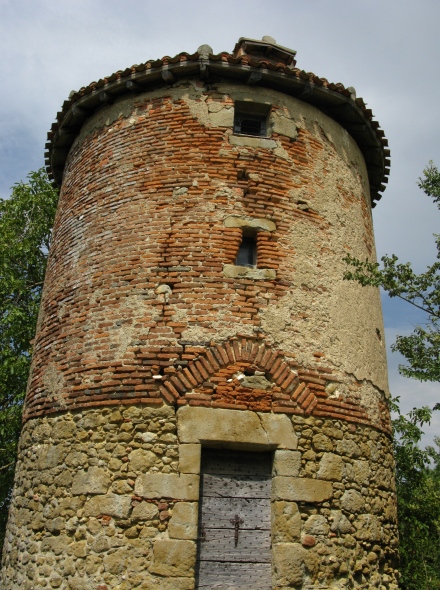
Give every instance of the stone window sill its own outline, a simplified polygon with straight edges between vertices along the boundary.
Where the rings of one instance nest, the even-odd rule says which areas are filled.
[[[264,137],[259,137],[243,135],[233,135],[235,134],[229,136],[229,140],[230,144],[237,146],[242,146],[247,147],[258,148],[275,149],[278,145],[275,140]]]
[[[274,269],[254,268],[242,266],[238,266],[229,264],[223,264],[223,276],[230,278],[245,278],[259,280],[272,280],[276,279],[276,272]]]

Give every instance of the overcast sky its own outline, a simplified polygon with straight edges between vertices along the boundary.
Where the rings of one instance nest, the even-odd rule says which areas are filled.
[[[236,1],[168,0],[0,0],[0,130],[0,197],[7,197],[11,185],[42,165],[46,135],[62,104],[70,92],[128,66],[184,51],[192,53],[202,44],[209,44],[215,53],[232,50],[239,37],[260,38],[269,34],[281,45],[297,50],[297,67],[346,86],[353,86],[369,106],[384,130],[391,149],[391,174],[387,190],[373,212],[378,255],[396,253],[402,261],[411,261],[420,272],[435,258],[433,233],[438,231],[440,214],[432,202],[417,188],[417,180],[430,159],[439,165],[440,96],[440,44],[438,38],[440,22],[440,0],[249,0]],[[399,358],[389,354],[390,386],[393,395],[400,395],[403,409],[439,401],[438,384],[422,384],[397,376]],[[391,344],[396,334],[410,333],[413,324],[426,320],[406,305],[384,300],[387,345]],[[440,433],[440,415],[439,411],[427,431],[427,440]]]

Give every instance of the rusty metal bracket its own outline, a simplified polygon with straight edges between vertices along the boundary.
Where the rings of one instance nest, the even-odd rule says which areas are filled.
[[[234,517],[234,519],[230,519],[231,524],[235,525],[234,526],[234,539],[235,545],[233,546],[237,547],[238,543],[239,533],[239,529],[240,525],[244,523],[244,520],[242,519],[236,514]]]

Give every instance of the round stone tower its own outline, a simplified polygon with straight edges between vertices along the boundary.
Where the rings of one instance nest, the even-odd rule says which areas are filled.
[[[390,156],[383,132],[355,90],[295,68],[295,52],[266,37],[261,41],[241,38],[232,53],[213,54],[210,46],[130,67],[70,94],[49,134],[47,162],[51,176],[61,190],[40,315],[3,562],[3,589],[56,588],[78,590],[139,589],[190,590],[194,588],[287,589],[396,588],[396,517],[383,324],[378,290],[343,281],[345,255],[375,259],[371,209],[384,187]]]

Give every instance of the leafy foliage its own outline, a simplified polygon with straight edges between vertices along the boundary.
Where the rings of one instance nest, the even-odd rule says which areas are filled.
[[[430,421],[432,412],[429,407],[415,408],[405,417],[400,413],[398,405],[394,403],[393,408],[398,417],[393,421],[395,435],[394,446],[396,465],[396,478],[400,543],[400,586],[405,590],[434,590],[440,588],[440,453],[432,447],[420,449],[419,444],[423,433],[422,426]],[[440,438],[436,437],[435,442],[440,447]],[[431,469],[431,460],[435,465]]]
[[[29,371],[32,349],[31,342],[34,337],[48,253],[51,241],[51,232],[58,196],[57,192],[50,184],[44,169],[28,174],[28,181],[13,185],[11,198],[0,201],[0,548],[2,544],[12,488],[18,440],[21,428],[21,415]]]
[[[440,173],[437,167],[436,168],[431,160],[423,173],[425,178],[419,178],[418,186],[424,191],[426,195],[432,197],[435,203],[440,204]]]
[[[393,421],[400,546],[400,586],[405,590],[440,590],[440,452],[431,446],[421,449],[419,445],[423,434],[422,427],[431,421],[432,411],[429,407],[415,408],[406,416],[400,414],[397,397],[392,406],[398,417]],[[345,275],[345,279],[357,281],[364,286],[382,287],[390,297],[398,297],[426,313],[427,319],[425,326],[416,326],[410,336],[398,336],[391,349],[401,353],[408,364],[399,366],[400,374],[420,380],[436,382],[440,381],[440,236],[436,236],[437,260],[423,274],[416,274],[409,263],[400,263],[395,255],[382,257],[382,268],[378,263],[358,260],[348,255],[345,260],[351,268]],[[419,181],[418,186],[440,206],[440,171],[430,162]],[[435,444],[440,448],[440,437],[435,437]],[[440,409],[439,402],[433,410]]]

